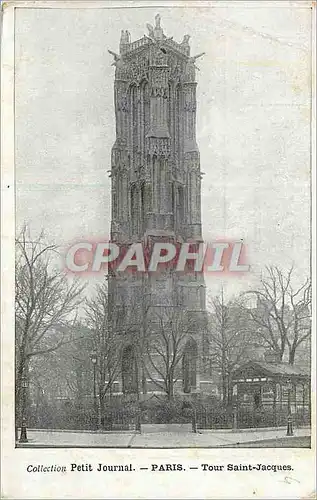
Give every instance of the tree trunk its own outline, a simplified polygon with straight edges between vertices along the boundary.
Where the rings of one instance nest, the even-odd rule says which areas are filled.
[[[286,339],[284,336],[281,341],[280,354],[279,352],[280,356],[280,362],[282,362],[285,350],[286,343]]]
[[[173,394],[174,390],[173,383],[173,373],[169,373],[168,378],[168,399],[169,401],[173,400]]]
[[[36,427],[38,426],[39,418],[40,401],[41,397],[41,389],[38,385],[37,387],[36,392],[36,402],[35,419],[35,423]]]
[[[82,408],[83,392],[83,374],[82,367],[78,367],[76,370],[76,385],[77,387],[76,402],[80,408],[81,406]]]
[[[99,402],[98,421],[98,428],[99,430],[104,428],[105,414],[105,397],[102,393],[102,387],[99,387]]]
[[[24,352],[22,356],[20,353],[20,360],[18,364],[18,369],[16,373],[15,384],[15,415],[16,423],[15,421],[16,430],[16,434],[19,424],[22,425],[22,418],[24,411],[23,407],[24,403],[23,396],[22,381],[24,373],[26,370],[26,366],[27,360]]]
[[[146,394],[147,392],[147,387],[146,374],[144,368],[142,370],[142,390],[143,394]]]
[[[229,407],[232,403],[232,385],[231,378],[232,377],[228,376],[227,385],[227,401]]]
[[[227,381],[226,362],[226,352],[224,348],[222,348],[221,357],[221,362],[222,382],[222,393],[223,404],[226,405],[227,403]],[[225,341],[223,329],[222,332],[222,339],[223,345]]]
[[[227,401],[227,378],[225,373],[222,373],[222,388],[223,404],[226,405]]]
[[[294,365],[295,360],[296,348],[292,347],[289,351],[289,363],[290,365]]]

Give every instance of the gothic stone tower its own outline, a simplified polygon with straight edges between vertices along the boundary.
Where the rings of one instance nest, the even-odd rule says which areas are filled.
[[[201,55],[190,57],[189,35],[185,35],[181,44],[165,36],[160,25],[160,15],[155,17],[155,27],[148,25],[149,34],[132,43],[129,31],[121,31],[120,54],[109,51],[114,57],[115,74],[114,91],[116,126],[116,140],[112,150],[111,176],[112,180],[112,210],[111,239],[121,245],[128,246],[135,242],[141,242],[148,246],[161,240],[179,244],[188,241],[201,241],[201,177],[199,153],[195,136],[196,102],[195,61]],[[179,273],[167,269],[157,274],[119,273],[112,269],[109,274],[109,312],[111,327],[117,340],[121,358],[121,373],[115,385],[115,392],[145,394],[164,393],[168,376],[163,366],[170,363],[174,353],[179,362],[172,376],[177,380],[173,391],[181,394],[196,393],[206,388],[203,351],[206,328],[205,288],[203,275],[190,271]],[[166,336],[172,341],[166,344]]]

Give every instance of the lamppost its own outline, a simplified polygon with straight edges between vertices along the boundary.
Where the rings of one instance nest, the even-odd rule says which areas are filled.
[[[91,361],[93,365],[93,395],[94,403],[93,401],[94,409],[94,427],[95,431],[97,429],[98,415],[97,396],[96,391],[96,371],[97,357],[96,353],[91,353]]]
[[[287,415],[287,436],[293,436],[293,425],[291,407],[291,395],[292,385],[290,380],[288,380],[286,386],[288,392],[287,397],[288,397],[287,404],[287,410],[288,408]]]
[[[238,427],[238,388],[237,384],[234,384],[232,390],[232,429],[233,431],[237,431]]]
[[[26,443],[28,442],[27,435],[27,429],[25,411],[26,413],[26,396],[28,385],[28,380],[26,376],[23,376],[22,379],[21,383],[22,389],[22,397],[21,426],[21,431],[20,436],[19,443]]]

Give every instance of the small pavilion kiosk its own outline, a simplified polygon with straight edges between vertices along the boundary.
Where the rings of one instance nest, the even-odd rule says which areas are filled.
[[[234,407],[234,428],[283,426],[291,422],[298,426],[310,423],[311,398],[310,383],[310,373],[308,369],[279,362],[275,353],[266,353],[264,361],[249,361],[234,371],[232,381],[232,399]]]

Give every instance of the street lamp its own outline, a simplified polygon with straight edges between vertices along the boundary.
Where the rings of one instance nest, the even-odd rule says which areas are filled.
[[[26,377],[24,376],[23,375],[21,383],[22,387],[22,410],[21,414],[22,418],[21,425],[21,431],[20,436],[19,443],[26,443],[28,442],[27,435],[27,430],[25,413],[26,407],[26,393],[28,385],[28,381]]]
[[[97,429],[98,415],[97,399],[96,388],[96,371],[97,357],[96,353],[91,353],[91,361],[93,365],[93,389],[94,409],[94,426],[95,430]]]
[[[288,411],[287,412],[287,436],[293,436],[293,425],[291,407],[291,395],[292,385],[290,380],[287,380],[286,388],[288,392],[287,397],[288,397],[287,404]]]
[[[235,431],[237,430],[238,426],[238,385],[236,384],[234,384],[232,390],[232,405],[233,415],[232,430]]]

